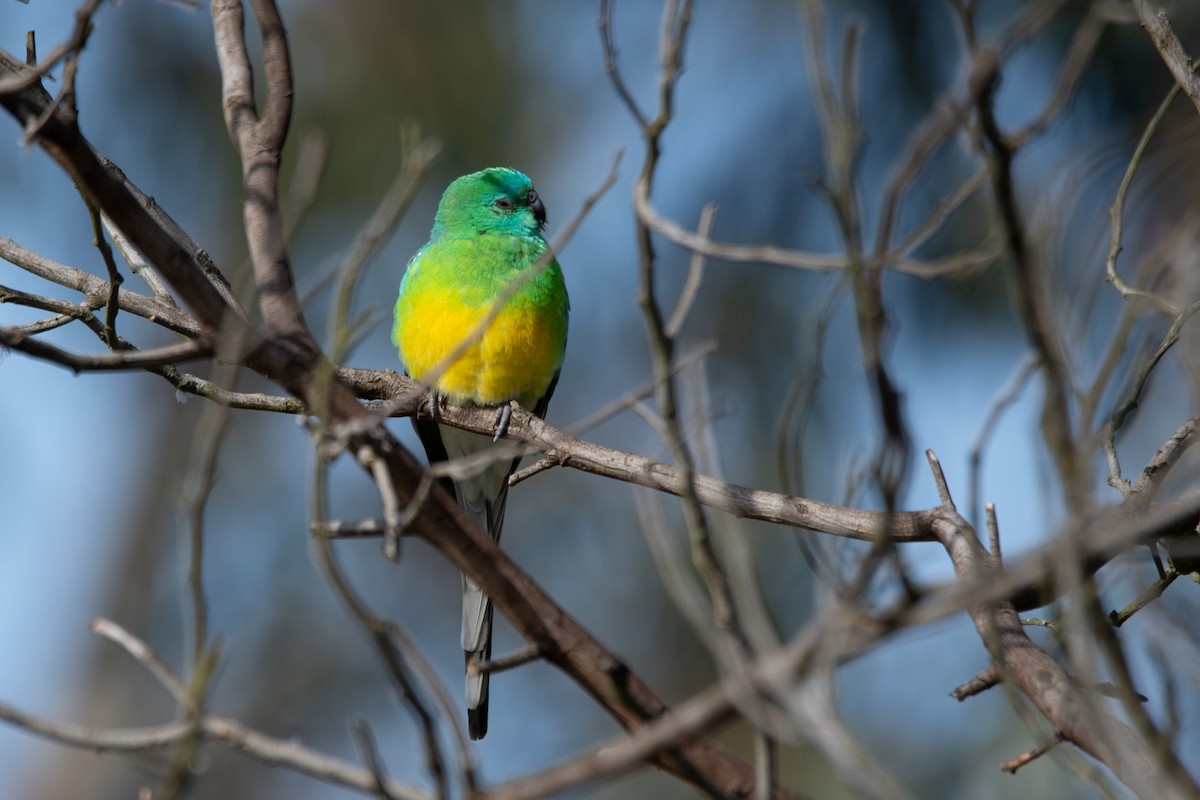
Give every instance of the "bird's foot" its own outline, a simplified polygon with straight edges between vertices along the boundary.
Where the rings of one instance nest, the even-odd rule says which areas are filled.
[[[436,390],[431,387],[428,393],[427,400],[428,409],[431,420],[436,421],[440,413],[441,399]]]
[[[511,419],[512,411],[512,407],[510,403],[506,403],[497,409],[494,424],[494,432],[493,443],[498,442],[507,432]]]

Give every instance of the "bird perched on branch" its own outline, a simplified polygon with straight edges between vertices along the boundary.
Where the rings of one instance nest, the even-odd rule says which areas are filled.
[[[396,304],[393,338],[409,376],[430,387],[431,419],[414,419],[414,425],[431,463],[456,459],[489,450],[506,430],[513,400],[542,417],[558,379],[567,340],[569,302],[561,269],[543,235],[546,219],[544,206],[527,176],[510,168],[490,168],[455,179],[443,193],[429,240],[408,263]],[[462,642],[468,666],[466,688],[469,735],[481,739],[487,731],[489,677],[486,672],[473,674],[470,665],[491,659],[492,604],[477,584],[464,573]],[[505,456],[467,476],[455,477],[447,484],[471,520],[495,540],[500,540],[510,476],[520,460]],[[497,408],[496,435],[490,438],[436,422],[437,405],[441,402]]]

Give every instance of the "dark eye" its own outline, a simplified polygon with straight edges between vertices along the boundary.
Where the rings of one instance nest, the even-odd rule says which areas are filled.
[[[501,197],[494,201],[494,207],[501,210],[511,210],[514,206],[513,201],[506,197]]]

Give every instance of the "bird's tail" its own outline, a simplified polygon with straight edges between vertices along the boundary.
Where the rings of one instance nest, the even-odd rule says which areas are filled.
[[[463,574],[462,645],[468,667],[465,684],[469,734],[472,739],[481,739],[486,734],[488,721],[489,677],[487,673],[473,673],[469,664],[491,660],[493,604],[480,587],[469,577]],[[476,475],[454,481],[455,492],[460,505],[474,523],[498,541],[502,530],[508,488],[507,479],[515,465],[515,461],[500,460]],[[440,432],[448,457],[452,459],[490,448],[493,444],[489,438],[443,426]]]
[[[473,672],[470,668],[471,662],[481,663],[490,660],[492,649],[492,628],[493,606],[491,600],[469,576],[463,575],[462,645],[467,666],[466,683],[466,700],[468,716],[468,733],[472,739],[481,739],[486,734],[488,723],[489,674],[485,672]],[[498,539],[501,529],[507,490],[505,485],[501,490],[497,505],[485,502],[483,510],[465,503],[464,508],[474,521]]]
[[[486,735],[488,723],[489,673],[472,672],[471,662],[481,663],[490,660],[492,647],[492,617],[493,609],[491,601],[471,579],[463,575],[463,622],[462,639],[467,669],[465,681],[465,691],[468,721],[468,732],[471,739],[481,739]]]

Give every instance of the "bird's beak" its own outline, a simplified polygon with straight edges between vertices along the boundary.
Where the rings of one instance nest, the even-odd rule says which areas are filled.
[[[538,195],[530,205],[530,207],[533,212],[535,219],[540,225],[544,226],[547,221],[546,212],[544,204]]]

